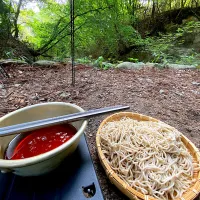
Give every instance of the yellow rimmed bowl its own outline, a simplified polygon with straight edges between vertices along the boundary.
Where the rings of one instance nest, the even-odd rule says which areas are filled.
[[[4,155],[7,147],[9,143],[16,135],[0,137],[0,169],[2,173],[11,172],[18,175],[23,176],[36,176],[48,173],[54,169],[69,155],[74,152],[79,142],[80,138],[84,131],[87,125],[87,120],[82,121],[78,121],[71,123],[77,130],[77,132],[70,140],[56,148],[48,152],[32,157],[23,159],[15,160],[5,160]],[[0,127],[12,125],[43,119],[65,115],[84,111],[82,108],[74,104],[61,102],[51,102],[47,103],[36,104],[19,109],[4,116],[0,118]]]
[[[157,200],[149,195],[145,195],[140,192],[137,191],[122,180],[112,169],[106,160],[106,159],[102,151],[100,143],[101,143],[101,139],[100,134],[102,127],[108,122],[114,121],[118,121],[123,117],[128,117],[135,120],[142,121],[151,121],[156,122],[160,121],[156,119],[151,117],[136,113],[128,112],[120,112],[107,117],[107,118],[103,120],[98,129],[96,137],[96,142],[98,155],[102,165],[110,181],[123,193],[131,199],[138,200]],[[199,195],[200,191],[200,171],[198,170],[194,170],[193,177],[196,181],[196,182],[192,184],[190,188],[183,194],[181,198],[175,200],[192,200],[196,198]],[[193,158],[193,163],[195,167],[200,164],[200,152],[190,140],[182,134],[182,140],[184,144],[191,154]]]

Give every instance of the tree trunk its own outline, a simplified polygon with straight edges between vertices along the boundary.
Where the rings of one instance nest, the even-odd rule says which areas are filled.
[[[199,5],[198,0],[194,0],[194,5],[196,8],[200,6]]]
[[[135,3],[136,5],[135,0],[129,0],[128,10],[129,10],[130,15],[134,16],[135,14]]]
[[[154,21],[155,15],[155,8],[156,4],[154,0],[153,0],[153,4],[152,9],[151,17]]]
[[[16,40],[19,36],[19,31],[17,21],[18,23],[18,18],[19,16],[22,3],[22,0],[19,0],[17,7],[17,10],[15,14],[14,25],[14,38],[16,38]]]
[[[184,8],[184,0],[181,0],[181,6],[179,7]]]

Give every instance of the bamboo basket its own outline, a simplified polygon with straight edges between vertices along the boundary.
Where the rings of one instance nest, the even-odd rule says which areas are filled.
[[[140,121],[152,121],[156,122],[160,121],[156,119],[151,117],[135,113],[129,112],[120,112],[110,116],[103,120],[104,121],[100,124],[96,137],[96,142],[98,154],[99,157],[102,165],[110,181],[123,193],[131,199],[136,200],[156,200],[155,198],[148,195],[145,195],[131,187],[120,178],[119,177],[111,168],[107,162],[105,157],[101,149],[100,142],[100,131],[104,125],[108,122],[113,121],[118,121],[123,117],[127,117]],[[200,172],[198,169],[194,170],[193,177],[196,181],[182,196],[181,198],[177,198],[176,200],[192,200],[196,198],[200,192]],[[182,140],[185,145],[191,154],[193,158],[193,164],[195,168],[199,163],[200,165],[200,152],[190,140],[182,134]]]

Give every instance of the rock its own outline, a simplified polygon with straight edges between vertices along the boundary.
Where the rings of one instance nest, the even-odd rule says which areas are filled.
[[[161,89],[159,92],[161,94],[165,93],[165,91]]]
[[[91,66],[98,68],[108,69],[113,67],[115,66],[111,63],[107,62],[96,62],[96,61],[91,65],[89,63],[89,66]]]
[[[4,87],[4,85],[2,84],[0,84],[0,89],[3,89]]]
[[[21,84],[14,84],[15,87],[17,87],[21,86]]]
[[[194,69],[197,67],[194,65],[187,65],[173,64],[166,64],[167,69],[168,68],[179,69]]]
[[[150,67],[155,67],[156,64],[159,64],[157,63],[153,63],[147,62],[145,65],[145,66]]]
[[[160,89],[159,93],[164,95],[165,96],[169,94],[169,91],[167,89],[163,90],[165,89]]]
[[[47,101],[49,99],[47,98],[42,98],[38,100],[42,101]]]
[[[39,97],[37,96],[32,96],[31,99],[34,100],[39,100]]]
[[[64,98],[68,98],[72,95],[70,93],[66,93],[64,92],[60,94],[60,97]]]
[[[0,59],[0,64],[4,65],[5,63],[5,65],[8,64],[19,64],[17,65],[24,64],[28,64],[28,63],[22,60],[6,59],[7,60],[2,59],[1,61]]]
[[[192,92],[193,93],[197,95],[200,95],[200,92],[195,90],[191,90]]]
[[[184,92],[175,92],[175,94],[183,97],[184,96]]]
[[[132,69],[140,69],[144,67],[145,65],[145,64],[141,62],[139,63],[125,62],[119,64],[115,67],[117,68]]]
[[[195,85],[199,86],[200,84],[200,82],[195,82],[195,81],[191,83],[194,85]]]
[[[53,61],[43,60],[39,60],[35,62],[34,61],[33,66],[41,66],[45,67],[57,65],[58,63]]]
[[[156,67],[160,69],[162,69],[166,68],[166,65],[162,63],[155,63],[154,67]]]

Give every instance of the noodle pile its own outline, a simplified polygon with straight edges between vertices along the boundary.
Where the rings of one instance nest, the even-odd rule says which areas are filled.
[[[123,118],[119,121],[109,122],[102,127],[100,134],[102,151],[111,167],[118,176],[132,187],[143,194],[152,196],[152,197],[160,199],[171,199],[180,198],[184,192],[188,189],[193,180],[192,181],[193,170],[192,157],[181,140],[181,134],[174,128],[162,122],[143,121],[139,121],[128,118]]]

